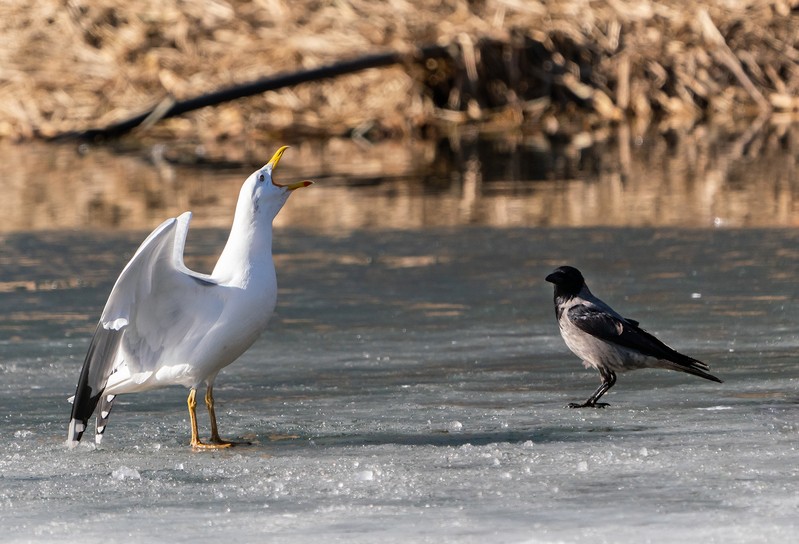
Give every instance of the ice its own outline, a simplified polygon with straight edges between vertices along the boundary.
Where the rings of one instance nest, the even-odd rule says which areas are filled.
[[[421,232],[363,232],[344,237],[283,230],[276,237],[281,295],[272,328],[241,360],[219,374],[215,391],[221,435],[250,443],[222,451],[192,452],[183,388],[118,397],[102,446],[94,446],[89,433],[74,451],[63,447],[72,395],[95,316],[110,286],[108,282],[65,290],[1,294],[20,308],[15,315],[37,315],[35,322],[0,315],[0,433],[0,519],[4,542],[199,541],[219,534],[232,541],[305,542],[715,542],[792,541],[799,528],[799,364],[799,326],[790,302],[798,295],[799,259],[795,231],[598,229],[470,229],[466,232],[444,229]],[[546,273],[577,255],[593,291],[673,346],[710,364],[724,385],[666,371],[646,370],[620,375],[604,410],[569,410],[566,403],[587,398],[599,379],[569,352],[558,335]],[[128,245],[103,239],[83,251],[106,247],[109,253],[97,261],[114,270]],[[221,237],[217,231],[199,231],[190,244],[211,253]],[[447,259],[406,261],[413,266],[396,267],[401,258],[429,254],[433,248]],[[207,416],[200,410],[201,434],[208,437]],[[60,309],[49,318],[36,312],[46,306]],[[32,234],[25,246],[44,242]],[[63,259],[85,259],[79,251]],[[698,300],[684,294],[702,291]]]
[[[141,476],[139,472],[135,469],[123,466],[115,470],[111,473],[111,477],[116,480],[122,481],[127,480],[140,480]]]
[[[374,480],[374,472],[371,470],[364,470],[356,473],[354,478],[358,481],[370,481]]]

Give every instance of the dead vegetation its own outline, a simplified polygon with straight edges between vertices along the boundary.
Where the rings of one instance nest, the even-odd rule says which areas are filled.
[[[799,31],[798,0],[709,0],[698,5],[690,0],[633,1],[441,0],[370,0],[182,0],[42,0],[33,4],[16,0],[0,6],[0,30],[5,40],[0,52],[0,138],[18,140],[104,126],[147,110],[167,98],[181,100],[272,74],[295,71],[386,50],[409,51],[426,44],[452,45],[452,58],[397,65],[272,91],[166,120],[138,133],[149,138],[180,138],[206,145],[237,145],[289,134],[375,138],[416,135],[443,124],[478,124],[488,130],[534,126],[550,133],[574,133],[630,118],[639,125],[688,126],[710,119],[737,119],[799,111]]]

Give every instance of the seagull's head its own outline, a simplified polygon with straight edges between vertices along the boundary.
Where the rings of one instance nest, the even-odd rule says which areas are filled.
[[[273,174],[277,165],[288,146],[281,146],[267,164],[250,175],[243,185],[240,197],[240,204],[242,200],[251,202],[253,216],[263,216],[271,222],[280,210],[292,192],[297,189],[311,185],[311,181],[303,181],[287,184],[280,184],[274,180]]]
[[[570,296],[576,295],[582,290],[585,285],[584,278],[579,270],[571,266],[560,266],[545,278],[546,281],[554,284],[557,292]]]

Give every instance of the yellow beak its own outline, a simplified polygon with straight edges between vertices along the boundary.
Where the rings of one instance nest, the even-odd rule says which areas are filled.
[[[302,187],[306,187],[312,184],[312,181],[306,180],[289,184],[279,184],[274,180],[274,176],[272,176],[272,183],[276,186],[286,188],[291,191]],[[272,166],[272,173],[274,171],[283,154],[289,146],[281,146],[276,152],[267,164],[267,166]]]

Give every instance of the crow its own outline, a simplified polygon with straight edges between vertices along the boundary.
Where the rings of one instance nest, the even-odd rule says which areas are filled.
[[[554,302],[556,317],[562,337],[572,352],[582,359],[586,368],[593,367],[599,371],[602,383],[584,403],[569,403],[568,408],[603,408],[609,404],[597,402],[616,382],[616,373],[645,368],[662,368],[684,372],[709,380],[722,383],[720,379],[710,374],[708,365],[674,350],[640,327],[637,321],[623,317],[604,302],[591,293],[580,271],[570,266],[561,266],[546,277],[546,281],[554,284]]]

